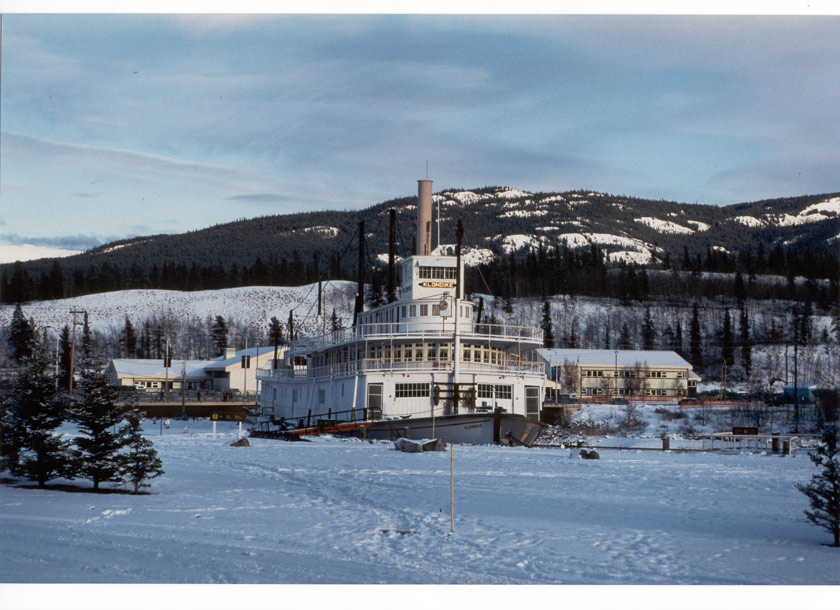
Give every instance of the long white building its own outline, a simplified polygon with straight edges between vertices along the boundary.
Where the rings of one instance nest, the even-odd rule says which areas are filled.
[[[551,348],[540,350],[546,364],[548,377],[561,392],[574,398],[616,398],[635,397],[639,398],[656,397],[679,398],[696,396],[697,384],[701,379],[693,370],[693,366],[674,351],[614,350],[600,350]]]

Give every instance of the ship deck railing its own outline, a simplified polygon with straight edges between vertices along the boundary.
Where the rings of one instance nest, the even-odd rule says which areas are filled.
[[[429,341],[453,338],[454,324],[450,322],[399,322],[397,323],[374,323],[361,325],[295,341],[290,346],[291,350],[311,351],[363,340],[394,340],[405,341],[409,340]],[[543,340],[543,330],[537,327],[519,326],[499,324],[476,324],[470,320],[464,320],[459,330],[460,340],[499,341],[517,343],[533,343],[542,346]]]
[[[381,359],[364,359],[344,362],[311,368],[301,366],[291,369],[287,368],[258,370],[257,375],[258,380],[299,379],[313,379],[355,374],[361,372],[370,372],[385,371],[394,373],[411,372],[436,373],[452,373],[453,361],[420,360],[416,361],[396,361]],[[499,363],[464,361],[459,362],[459,374],[487,373],[503,375],[520,374],[540,374],[545,372],[545,361],[513,361],[507,360]]]

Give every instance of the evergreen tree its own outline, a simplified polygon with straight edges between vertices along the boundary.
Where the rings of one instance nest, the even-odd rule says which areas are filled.
[[[136,409],[132,409],[125,414],[126,423],[121,427],[121,434],[125,446],[127,450],[119,456],[123,476],[126,481],[134,486],[134,493],[138,493],[142,488],[151,486],[145,480],[160,476],[164,473],[162,466],[162,462],[153,446],[152,442],[143,436],[141,427],[142,413]]]
[[[554,347],[554,336],[552,327],[550,302],[545,299],[543,306],[541,326],[544,334],[544,347],[550,349]]]
[[[44,351],[36,347],[34,352],[24,361],[25,369],[2,399],[2,447],[3,465],[14,475],[37,481],[39,487],[44,487],[47,481],[58,477],[73,478],[75,470],[75,459],[70,442],[63,439],[58,431],[66,417],[68,402],[66,394],[56,393],[53,381],[47,373],[49,359]]]
[[[18,303],[14,310],[9,328],[8,344],[11,356],[19,363],[26,361],[32,354],[35,341],[35,331],[33,322],[27,319],[22,310],[20,303]]]
[[[618,343],[618,349],[623,350],[631,350],[634,348],[628,324],[624,322],[621,327]]]
[[[92,333],[90,329],[88,313],[85,311],[83,315],[83,326],[81,336],[81,355],[83,360],[87,361],[92,357],[93,343]]]
[[[67,324],[62,328],[59,343],[60,347],[59,366],[59,387],[64,388],[69,388],[72,350],[72,342],[70,329]]]
[[[677,320],[675,333],[674,338],[674,344],[673,349],[679,353],[682,353],[683,349],[683,336],[682,329],[681,320]]]
[[[128,358],[132,358],[136,357],[137,349],[137,337],[133,326],[127,315],[125,318],[125,324],[121,336],[121,340],[123,357]]]
[[[740,269],[736,271],[734,280],[733,293],[735,297],[739,302],[743,302],[746,297],[746,290],[743,278]]]
[[[116,404],[117,395],[110,383],[103,363],[97,362],[98,358],[92,358],[83,365],[80,373],[79,394],[75,399],[72,410],[73,419],[78,425],[83,435],[76,438],[75,442],[80,454],[79,471],[81,476],[89,479],[93,482],[94,490],[98,490],[101,482],[121,482],[123,469],[120,454],[125,442],[122,432],[115,427],[124,419],[127,408]]]
[[[341,321],[336,312],[335,308],[333,308],[330,321],[330,330],[335,331],[340,330],[342,326]]]
[[[692,318],[690,324],[689,336],[690,346],[690,358],[693,369],[696,371],[702,370],[703,364],[702,352],[701,350],[702,338],[699,319],[699,307],[695,301],[692,308]]]
[[[728,368],[734,364],[734,341],[730,317],[729,310],[727,307],[724,312],[723,327],[721,333],[721,357]]]
[[[52,299],[62,299],[64,296],[64,276],[60,264],[56,259],[53,263],[48,276],[48,293],[47,298]]]
[[[800,339],[803,343],[807,343],[811,339],[812,331],[812,327],[813,305],[811,300],[806,300],[803,307],[800,319],[800,326],[799,335]]]
[[[808,497],[811,510],[805,510],[804,513],[810,522],[827,530],[833,535],[833,547],[840,547],[840,453],[838,449],[837,429],[833,426],[829,426],[824,431],[821,438],[821,443],[810,456],[811,460],[821,471],[813,475],[808,485],[797,484],[797,489]]]
[[[740,303],[740,332],[741,354],[741,363],[744,375],[747,379],[751,376],[752,358],[751,350],[752,346],[749,331],[749,321],[748,314],[743,302]]]
[[[223,316],[217,315],[212,325],[210,333],[211,342],[215,346],[217,354],[223,354],[225,348],[228,344],[228,328]]]
[[[274,362],[273,367],[278,368],[278,346],[283,343],[284,330],[282,324],[276,316],[272,316],[269,326],[268,335],[269,341],[274,345],[274,352],[273,356]]]
[[[653,350],[655,346],[655,331],[649,306],[646,305],[642,330],[642,344],[643,350]]]

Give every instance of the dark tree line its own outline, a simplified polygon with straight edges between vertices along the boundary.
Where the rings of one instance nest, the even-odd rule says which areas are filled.
[[[307,262],[296,252],[290,259],[273,257],[266,262],[258,256],[249,266],[234,261],[227,265],[220,261],[207,266],[166,263],[145,268],[136,263],[128,267],[120,267],[107,262],[68,274],[63,271],[60,262],[55,261],[50,272],[43,272],[33,278],[21,263],[3,269],[0,279],[0,295],[3,303],[13,304],[35,300],[47,300],[132,289],[155,289],[191,291],[231,288],[256,285],[275,286],[294,286],[310,283],[324,278],[337,279],[348,279],[355,276],[355,271],[344,267],[338,255],[334,255],[324,264],[317,250]]]
[[[692,257],[687,253],[684,261],[671,262],[667,257],[660,265],[649,267],[620,262],[608,264],[606,252],[593,244],[588,248],[571,249],[562,245],[557,248],[546,248],[498,257],[490,263],[467,270],[467,285],[472,292],[487,292],[504,299],[520,297],[542,297],[560,294],[612,298],[626,304],[646,301],[653,296],[686,299],[721,297],[743,300],[783,299],[816,303],[826,311],[835,303],[840,292],[840,268],[837,258],[827,253],[807,253],[799,256],[794,250],[775,247],[767,257],[761,247],[755,255],[749,251],[735,255],[710,249],[705,257]],[[759,281],[757,274],[778,276],[776,281]],[[799,277],[805,278],[804,282],[795,280]]]

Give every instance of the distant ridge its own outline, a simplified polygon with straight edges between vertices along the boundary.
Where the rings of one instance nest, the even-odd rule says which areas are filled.
[[[606,253],[608,262],[627,262],[653,266],[667,257],[677,261],[686,251],[692,256],[714,250],[731,253],[761,246],[768,252],[777,245],[797,249],[836,253],[840,244],[840,193],[781,198],[719,207],[651,200],[587,191],[532,193],[502,185],[468,189],[447,189],[434,194],[433,243],[437,245],[437,213],[440,209],[440,243],[453,244],[455,220],[461,218],[465,227],[465,244],[480,262],[496,255],[561,245],[571,248],[588,248],[595,245]],[[175,265],[209,267],[218,264],[251,267],[259,257],[264,262],[283,259],[308,264],[317,251],[322,265],[355,248],[352,238],[360,221],[365,220],[367,246],[373,256],[387,252],[388,209],[395,208],[398,213],[398,255],[409,255],[413,233],[415,196],[386,201],[358,211],[324,211],[260,217],[217,225],[188,233],[147,236],[113,242],[76,255],[63,253],[60,263],[65,275],[106,263],[126,270],[134,265],[148,274],[154,266]],[[22,263],[31,276],[49,272],[56,253],[47,253],[48,258]]]

